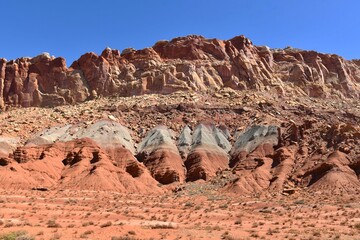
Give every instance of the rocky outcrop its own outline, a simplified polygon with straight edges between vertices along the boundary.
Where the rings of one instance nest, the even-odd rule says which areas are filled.
[[[279,125],[253,125],[240,132],[238,127],[232,128],[222,124],[217,125],[204,121],[194,126],[192,122],[173,132],[178,123],[176,119],[170,128],[161,125],[149,130],[144,137],[145,127],[139,125],[142,129],[136,139],[137,147],[131,137],[135,134],[115,121],[105,120],[48,128],[38,133],[22,144],[18,138],[0,137],[0,175],[1,187],[26,189],[33,188],[106,190],[136,193],[146,193],[163,189],[180,189],[188,182],[202,180],[214,187],[222,189],[227,192],[250,196],[266,194],[295,194],[299,189],[315,192],[338,194],[357,194],[360,190],[360,165],[358,144],[360,137],[358,125],[345,124],[337,120],[339,124],[328,125],[323,122],[312,119],[284,122]],[[166,108],[158,106],[166,115],[169,108],[173,111],[177,106]],[[333,116],[332,112],[323,117],[326,121]],[[355,122],[356,116],[350,114],[349,118]],[[343,111],[344,116],[348,116],[349,112]],[[10,119],[11,124],[19,124]],[[159,183],[169,186],[160,187]]]
[[[64,104],[73,104],[101,96],[109,96],[113,95],[128,96],[152,93],[169,93],[179,90],[214,91],[227,87],[237,90],[251,89],[272,91],[273,94],[286,95],[305,95],[313,97],[358,97],[360,92],[360,67],[357,61],[348,61],[336,55],[326,54],[289,48],[281,49],[270,49],[266,47],[253,45],[251,41],[243,36],[238,36],[229,40],[207,39],[200,36],[192,35],[173,39],[169,41],[159,41],[153,47],[140,50],[126,49],[122,52],[108,48],[99,55],[92,53],[85,53],[68,68],[65,59],[60,57],[56,58],[45,53],[33,58],[21,58],[9,61],[0,58],[0,107],[7,105],[24,106],[54,106]]]
[[[150,131],[140,144],[139,143],[138,150],[137,159],[142,162],[149,170],[154,178],[159,182],[163,184],[169,184],[175,182],[183,182],[185,179],[185,169],[183,161],[180,156],[179,152],[173,140],[174,136],[165,126],[158,126]]]
[[[248,154],[249,154],[257,150],[256,152],[261,152],[265,156],[269,155],[273,153],[273,147],[279,143],[279,128],[275,126],[253,126],[239,135],[230,152],[231,157],[230,162],[230,167],[234,167],[238,164],[240,164],[243,159],[247,158]]]
[[[59,141],[65,142],[70,141],[76,139],[89,138],[93,140],[103,148],[111,152],[114,147],[120,147],[128,149],[131,153],[135,153],[134,143],[128,129],[124,127],[120,124],[116,122],[108,120],[101,120],[89,125],[68,125],[60,127],[55,127],[47,129],[37,134],[26,142],[26,145],[37,145],[50,144]]]
[[[67,153],[66,158],[62,161],[65,166],[62,171],[59,183],[61,188],[72,189],[106,190],[133,193],[153,193],[160,192],[160,190],[157,186],[158,182],[154,180],[144,166],[137,162],[133,155],[126,148],[117,149],[117,153],[122,152],[117,156],[122,156],[123,159],[113,158],[105,151],[95,145],[86,143],[87,139],[86,138],[82,140],[76,140],[76,143],[85,141],[84,146],[75,146],[71,152]]]
[[[213,125],[205,124],[200,124],[195,127],[192,137],[191,149],[185,161],[185,165],[187,170],[187,181],[193,181],[201,179],[208,180],[212,177],[216,176],[216,173],[224,169],[228,168],[229,163],[229,159],[227,154],[231,147],[229,142],[221,131]]]
[[[55,127],[47,129],[37,134],[26,142],[25,146],[17,148],[10,156],[10,158],[2,157],[0,162],[2,167],[0,170],[5,187],[14,188],[23,188],[28,189],[34,187],[43,187],[55,189],[64,189],[110,190],[114,191],[138,193],[147,193],[160,191],[157,186],[158,182],[152,177],[150,173],[143,164],[137,161],[134,156],[135,151],[133,142],[128,130],[117,122],[106,120],[101,120],[89,125],[88,124],[68,125],[61,127]]]
[[[62,105],[66,103],[73,103],[85,101],[88,97],[88,88],[85,80],[81,72],[71,70],[67,68],[65,59],[51,57],[49,54],[45,53],[33,58],[21,58],[7,62],[3,59],[0,64],[3,68],[3,73],[0,79],[3,79],[3,99],[6,104],[26,107],[33,106],[51,106]]]
[[[352,161],[346,154],[339,151],[335,151],[329,155],[325,161],[319,164],[306,172],[302,177],[302,184],[308,187],[312,191],[323,191],[327,192],[331,191],[333,194],[338,193],[357,193],[360,189],[360,183],[357,176],[358,172],[357,164]]]
[[[19,144],[20,139],[19,138],[5,137],[1,137],[0,135],[0,157],[4,156],[5,157],[6,157],[16,149],[16,148]]]
[[[239,195],[250,195],[248,196],[257,195],[261,195],[269,188],[272,177],[270,173],[272,162],[271,158],[257,158],[255,159],[248,159],[248,164],[247,168],[239,169],[237,171],[238,178],[227,184],[224,188],[227,192],[235,193]]]
[[[161,191],[157,186],[157,181],[155,181],[145,167],[135,159],[133,155],[129,150],[120,147],[116,148],[119,158],[114,158],[94,141],[89,138],[83,138],[64,142],[58,142],[50,144],[30,145],[18,148],[14,153],[14,161],[11,162],[0,168],[0,176],[3,188],[13,188],[28,189],[41,187],[51,189],[69,189],[117,191],[127,193],[152,193]]]
[[[143,167],[143,172],[135,176],[128,172],[124,168],[117,166],[117,160],[111,159],[95,142],[87,138],[66,142],[58,142],[53,144],[37,146],[26,146],[17,150],[23,154],[23,158],[14,160],[18,161],[0,169],[2,178],[7,178],[2,181],[5,186],[11,188],[21,188],[44,187],[54,189],[75,189],[98,190],[104,190],[139,193],[140,192],[147,193],[157,191],[156,181],[148,174],[146,176],[146,169]],[[129,151],[124,148],[123,151]],[[26,159],[26,162],[20,160]],[[5,171],[11,169],[11,171]]]
[[[180,134],[177,142],[177,146],[179,150],[180,156],[181,154],[182,159],[186,159],[191,149],[192,141],[192,133],[191,129],[187,126],[185,126]]]

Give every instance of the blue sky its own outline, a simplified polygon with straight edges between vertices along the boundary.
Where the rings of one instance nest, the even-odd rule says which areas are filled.
[[[152,46],[156,41],[192,34],[202,35],[209,38],[229,39],[237,35],[243,34],[248,37],[257,45],[267,45],[272,48],[282,48],[288,46],[328,53],[336,53],[348,59],[360,58],[360,19],[359,15],[360,5],[360,0],[207,0],[97,0],[63,0],[59,1],[45,0],[20,0],[14,1],[0,0],[0,9],[2,22],[0,26],[0,56],[9,60],[24,56],[35,56],[43,52],[48,52],[53,55],[66,57],[68,65],[85,53],[92,51],[99,54],[104,48],[109,47],[121,50],[128,47],[139,49]]]

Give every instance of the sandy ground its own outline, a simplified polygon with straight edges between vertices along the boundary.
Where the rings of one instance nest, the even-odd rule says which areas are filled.
[[[326,197],[319,194],[296,194],[289,196],[278,196],[253,198],[239,197],[220,194],[169,193],[162,196],[124,195],[113,192],[65,191],[8,191],[0,190],[0,233],[4,234],[16,231],[23,230],[36,239],[360,239],[360,204],[358,196],[349,196]]]

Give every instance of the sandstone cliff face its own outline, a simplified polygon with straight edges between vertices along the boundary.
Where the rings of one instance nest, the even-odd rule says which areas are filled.
[[[94,53],[87,53],[82,56],[68,68],[65,59],[52,57],[48,54],[42,54],[33,58],[24,58],[8,61],[0,58],[0,108],[6,105],[27,106],[52,106],[64,104],[72,104],[85,101],[91,98],[114,95],[127,96],[151,93],[169,93],[179,90],[214,91],[227,87],[237,90],[250,89],[265,90],[282,95],[286,94],[305,95],[313,97],[358,97],[360,92],[360,69],[359,60],[348,61],[336,55],[323,54],[312,51],[306,51],[289,48],[272,50],[267,47],[253,45],[251,41],[243,36],[238,36],[228,40],[206,39],[200,36],[181,37],[168,41],[157,42],[153,47],[140,50],[126,49],[121,53],[117,50],[105,49],[100,56]]]

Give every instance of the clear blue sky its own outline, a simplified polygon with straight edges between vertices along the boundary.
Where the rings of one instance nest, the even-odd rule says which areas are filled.
[[[68,65],[85,53],[92,51],[99,54],[107,46],[121,50],[128,47],[139,49],[152,46],[156,41],[191,34],[197,34],[210,38],[229,39],[237,35],[243,34],[251,39],[257,45],[267,45],[272,48],[282,48],[287,46],[329,53],[336,53],[348,59],[360,58],[360,0],[202,0],[70,0],[16,0],[0,0],[0,15],[2,20],[0,26],[0,56],[9,60],[24,56],[35,56],[43,52],[48,52],[53,55],[66,57]]]

